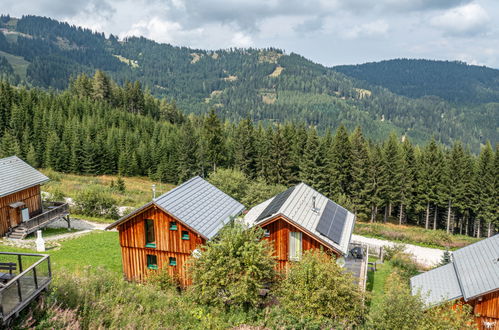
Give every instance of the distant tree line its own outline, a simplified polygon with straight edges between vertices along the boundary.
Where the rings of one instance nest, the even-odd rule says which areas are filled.
[[[176,184],[196,175],[206,176],[218,168],[232,168],[241,171],[250,179],[258,179],[269,184],[289,186],[302,181],[355,212],[360,219],[371,221],[395,221],[475,236],[491,235],[498,227],[499,156],[498,147],[486,142],[477,156],[461,143],[456,141],[451,148],[446,148],[432,139],[424,147],[414,146],[408,139],[392,134],[382,143],[375,143],[365,138],[360,127],[350,132],[341,124],[335,132],[319,134],[314,127],[293,123],[265,125],[245,119],[237,123],[222,120],[214,109],[206,115],[183,115],[172,101],[156,99],[142,89],[139,83],[126,83],[124,87],[118,86],[99,71],[92,78],[82,75],[73,80],[69,89],[61,93],[50,93],[34,89],[14,88],[6,82],[0,83],[0,157],[18,154],[34,166],[51,168],[57,171],[94,175],[117,173],[126,176],[148,176],[153,179]]]

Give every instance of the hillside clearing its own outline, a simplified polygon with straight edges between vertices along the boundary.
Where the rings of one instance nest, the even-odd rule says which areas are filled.
[[[281,74],[284,69],[283,67],[279,66],[277,66],[273,72],[268,76],[271,77],[277,77]]]
[[[138,68],[139,66],[138,62],[136,60],[132,60],[124,57],[120,55],[114,55],[113,53],[113,56],[117,58],[122,62],[128,65],[133,68]]]
[[[1,51],[0,52],[0,56],[2,56],[6,58],[9,63],[13,68],[15,72],[21,79],[25,79],[27,74],[27,68],[30,64],[30,62],[26,61],[23,57],[19,56],[17,56]]]

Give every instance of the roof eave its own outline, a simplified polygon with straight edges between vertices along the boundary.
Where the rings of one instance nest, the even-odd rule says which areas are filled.
[[[13,191],[7,192],[9,193],[0,194],[0,198],[3,197],[8,196],[15,193],[31,188],[40,185],[42,185],[50,181],[50,179],[48,178],[44,180],[27,186],[17,189]]]

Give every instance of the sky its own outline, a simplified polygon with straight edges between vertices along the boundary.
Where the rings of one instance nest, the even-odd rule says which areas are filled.
[[[395,58],[422,58],[444,60],[460,60],[468,63],[499,68],[499,0],[256,0],[26,0],[2,0],[1,13],[17,17],[28,14],[46,16],[123,38],[130,36],[143,36],[159,42],[201,49],[216,49],[234,47],[274,47],[282,49],[288,53],[295,52],[319,63],[329,66],[377,61]]]

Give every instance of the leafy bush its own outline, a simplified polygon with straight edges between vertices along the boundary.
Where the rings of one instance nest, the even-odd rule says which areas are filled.
[[[252,181],[248,186],[245,192],[245,194],[241,201],[245,205],[250,208],[278,194],[286,189],[286,187],[282,185],[276,185],[268,184],[262,179],[257,179],[256,181]]]
[[[261,240],[263,236],[263,230],[259,228],[246,229],[241,224],[235,223],[223,228],[215,239],[208,242],[205,246],[201,247],[201,254],[199,258],[194,258],[189,268],[193,283],[190,289],[193,297],[199,302],[203,304],[221,306],[238,306],[247,310],[264,302],[260,291],[275,280],[275,260],[273,256],[273,251],[269,243]]]
[[[280,286],[278,293],[279,302],[286,311],[297,318],[322,319],[329,319],[338,325],[359,325],[362,320],[364,311],[363,296],[361,291],[350,274],[345,273],[343,269],[325,252],[317,250],[309,250],[304,253],[302,260],[292,266]]]
[[[400,274],[403,278],[408,279],[413,276],[419,274],[418,266],[414,260],[412,254],[407,253],[403,252],[398,252],[400,253],[395,254],[390,261],[393,266],[397,268]]]
[[[389,261],[397,254],[405,252],[406,246],[403,244],[395,244],[392,246],[385,246],[383,247],[384,253],[384,260]]]
[[[116,205],[116,202],[110,195],[107,191],[99,187],[91,187],[86,189],[79,192],[74,200],[75,206],[75,212],[90,216],[101,216],[114,219],[114,218],[118,218],[118,213]]]
[[[385,284],[385,294],[379,304],[373,306],[369,314],[366,328],[371,329],[459,329],[475,329],[472,325],[473,318],[470,312],[469,306],[459,306],[453,310],[452,306],[453,302],[450,302],[441,306],[427,310],[420,295],[412,295],[407,282],[396,271],[390,275]]]

